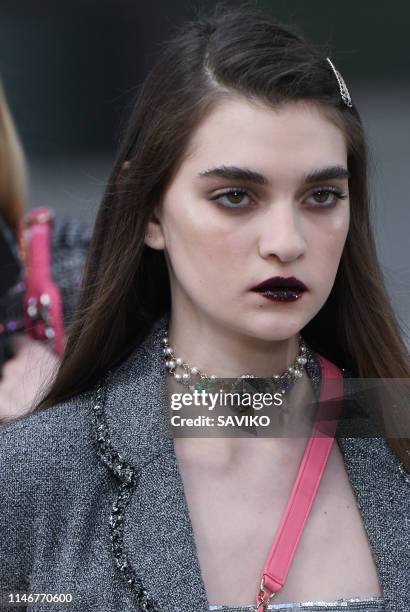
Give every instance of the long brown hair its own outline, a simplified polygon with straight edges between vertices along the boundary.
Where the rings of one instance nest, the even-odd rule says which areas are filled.
[[[408,378],[410,373],[408,355],[383,282],[377,259],[369,218],[366,143],[358,111],[343,104],[335,76],[326,59],[327,54],[259,9],[244,7],[227,8],[219,6],[213,12],[186,23],[164,45],[159,58],[141,88],[99,210],[88,257],[79,306],[56,380],[38,408],[45,408],[88,389],[109,369],[120,362],[145,338],[154,322],[170,309],[170,286],[163,252],[151,249],[144,244],[147,223],[181,162],[194,129],[221,97],[233,93],[256,98],[274,107],[294,100],[310,100],[321,106],[343,131],[347,143],[350,177],[351,225],[333,289],[324,307],[304,329],[303,334],[312,347],[341,367],[350,369],[356,376],[367,378]],[[409,470],[408,438],[388,441]]]
[[[25,196],[26,198],[26,171],[25,162],[21,145],[11,115],[1,83],[0,84],[0,214],[13,230],[17,230],[23,219]]]

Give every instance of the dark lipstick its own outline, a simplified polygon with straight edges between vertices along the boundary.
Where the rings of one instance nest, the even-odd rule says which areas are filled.
[[[289,302],[298,300],[307,289],[306,285],[301,281],[294,277],[285,278],[285,277],[276,276],[266,280],[252,288],[251,290],[259,293],[271,301]]]

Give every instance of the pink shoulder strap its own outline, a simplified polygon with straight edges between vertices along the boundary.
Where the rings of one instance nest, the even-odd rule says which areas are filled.
[[[322,382],[318,409],[311,436],[308,440],[293,488],[282,518],[264,566],[260,588],[256,595],[256,612],[265,612],[268,603],[283,586],[317,491],[331,449],[340,412],[343,389],[343,377],[340,369],[322,356],[318,355],[322,371]]]

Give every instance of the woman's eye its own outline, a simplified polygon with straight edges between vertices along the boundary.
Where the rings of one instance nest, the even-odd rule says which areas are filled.
[[[212,197],[211,199],[217,202],[226,208],[245,208],[249,207],[253,200],[247,191],[242,188],[231,188]],[[339,190],[334,188],[323,188],[312,193],[306,200],[312,208],[329,208],[335,206],[338,200],[346,198],[347,194],[343,193]]]
[[[252,200],[249,195],[244,189],[231,189],[224,192],[220,193],[210,199],[218,202],[223,206],[229,208],[244,208],[248,206]]]
[[[311,200],[310,204],[314,207],[331,207],[335,205],[339,199],[345,199],[348,195],[336,189],[320,189],[310,195],[307,201]]]

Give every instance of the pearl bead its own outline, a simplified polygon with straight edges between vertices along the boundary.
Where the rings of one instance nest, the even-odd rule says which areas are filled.
[[[188,381],[190,379],[190,375],[189,374],[185,372],[184,374],[183,372],[182,378],[184,381]]]
[[[37,315],[37,310],[36,306],[30,305],[27,309],[28,316],[31,318],[35,318]]]
[[[165,346],[168,342],[168,339],[169,338],[165,337],[162,339],[162,342]]]
[[[171,355],[173,353],[173,349],[170,347],[168,347],[164,349],[164,353],[167,355]]]
[[[215,379],[218,378],[214,375],[211,375],[210,378],[211,379]]]
[[[50,327],[51,328],[46,328],[45,333],[46,337],[49,339],[53,339],[55,337],[55,333],[53,329]]]
[[[181,374],[177,373],[174,374],[175,380],[180,381],[181,379]]]
[[[176,364],[174,360],[171,360],[167,363],[169,364],[169,368],[171,369],[175,368]]]
[[[294,374],[295,372],[295,370],[293,366],[289,366],[291,367],[288,367],[288,370],[289,374]]]
[[[175,360],[177,365],[181,366],[183,362],[183,359],[181,357],[177,357],[179,358],[175,358],[177,359]]]
[[[40,295],[40,303],[44,306],[48,306],[50,303],[50,296],[46,293],[44,293]]]
[[[197,375],[199,373],[199,369],[198,368],[194,366],[195,367],[190,368],[192,369],[190,370],[193,375]]]
[[[278,380],[280,379],[280,374],[274,374],[273,377],[273,379]]]
[[[305,365],[307,362],[307,358],[302,356],[299,356],[297,359],[298,364]]]

